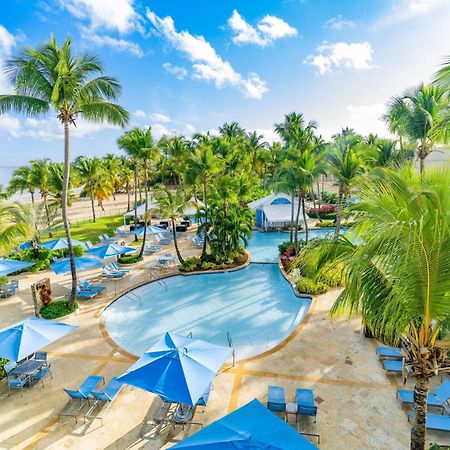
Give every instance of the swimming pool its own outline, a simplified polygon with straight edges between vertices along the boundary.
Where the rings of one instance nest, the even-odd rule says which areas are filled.
[[[278,255],[278,245],[286,241],[289,241],[289,232],[260,232],[255,230],[253,233],[248,245],[247,249],[251,254],[253,262],[276,262]],[[324,228],[318,229],[309,230],[309,240],[318,237],[324,237],[333,233],[335,230],[328,228]],[[305,239],[305,232],[299,232],[299,239]],[[342,231],[346,230],[344,227]]]
[[[150,347],[167,331],[183,335],[191,334],[196,338],[220,345],[228,345],[227,332],[231,337],[237,360],[257,355],[274,347],[292,332],[307,314],[311,301],[309,297],[297,297],[275,264],[251,264],[244,269],[232,272],[186,276],[178,275],[165,279],[163,283],[153,282],[140,287],[119,298],[103,312],[106,328],[111,338],[126,350],[140,356]]]

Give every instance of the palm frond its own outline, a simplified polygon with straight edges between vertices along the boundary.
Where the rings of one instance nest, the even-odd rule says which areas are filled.
[[[35,117],[41,116],[45,114],[49,111],[49,103],[44,100],[29,96],[21,95],[9,94],[4,95],[0,95],[0,114],[2,114],[11,111],[18,113],[24,114],[28,116]]]
[[[80,104],[77,112],[85,119],[92,122],[100,122],[104,121],[116,125],[123,127],[128,123],[129,117],[129,113],[122,107],[120,105],[101,101],[89,102]]]

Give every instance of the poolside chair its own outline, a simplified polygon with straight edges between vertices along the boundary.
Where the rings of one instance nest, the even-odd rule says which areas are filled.
[[[86,401],[88,401],[92,391],[96,389],[100,383],[104,383],[104,379],[102,376],[98,376],[90,375],[84,381],[79,388],[74,390],[70,389],[62,389],[67,393],[69,397],[69,401],[63,409],[58,415],[58,419],[60,420],[61,416],[69,416],[74,417],[76,421],[79,413],[84,405]],[[75,407],[72,411],[71,406],[75,400]]]
[[[445,404],[450,398],[450,380],[446,380],[433,392],[428,392],[427,405],[428,407],[445,408]],[[402,403],[402,407],[406,404],[414,404],[414,391],[405,389],[397,389],[397,398],[401,398],[400,399]]]
[[[107,404],[105,411],[107,410],[117,396],[123,386],[123,384],[117,381],[117,377],[112,377],[112,378],[102,391],[94,390],[91,391],[91,395],[94,399],[94,403],[85,416],[85,418],[90,419],[99,419],[103,425],[103,421],[101,417],[97,415],[91,415],[101,403],[102,407]]]
[[[52,380],[53,378],[50,368],[51,370],[51,363],[49,364],[45,363],[45,364],[36,374],[32,375],[31,380],[31,384],[35,384],[41,381],[43,387],[44,387],[43,378],[49,373]]]
[[[305,415],[314,417],[314,421],[316,421],[317,411],[317,407],[314,400],[314,394],[312,389],[296,388],[296,394],[297,414],[301,415]]]
[[[126,272],[122,271],[112,271],[108,266],[104,266],[103,269],[102,276],[113,279],[120,279],[126,276],[127,274]]]
[[[172,241],[173,240],[167,237],[158,237],[156,240],[157,243],[161,245],[169,245]]]
[[[94,246],[90,240],[89,240],[85,242],[86,247],[89,249],[93,248]]]
[[[403,353],[402,348],[394,347],[378,346],[376,350],[376,352],[378,355],[380,359],[387,359],[402,360],[403,356]]]
[[[44,365],[47,365],[47,352],[35,352],[34,355],[33,359],[37,361],[41,361]]]
[[[109,235],[105,233],[105,234],[102,235],[104,239],[103,238],[103,243],[114,243],[116,240],[112,237],[109,236]]]
[[[21,391],[21,398],[23,395],[23,388],[29,381],[30,380],[26,377],[20,378],[22,377],[12,377],[8,376],[7,378],[8,388],[10,393],[11,389],[11,388],[16,389],[20,389]]]
[[[162,248],[161,246],[157,245],[149,245],[144,248],[144,252],[147,254],[151,254],[161,250]]]
[[[91,299],[98,295],[98,292],[94,291],[86,290],[81,290],[79,287],[74,295],[78,298],[84,298]],[[67,292],[66,297],[70,295],[70,293],[68,293]]]
[[[132,272],[132,269],[124,268],[120,267],[116,261],[112,261],[110,264],[112,271],[130,273]]]
[[[387,373],[387,375],[401,375],[403,372],[403,361],[397,360],[392,360],[384,359],[383,362],[383,366]]]
[[[97,285],[93,285],[89,283],[87,279],[81,279],[80,278],[79,283],[81,290],[84,290],[96,292],[102,292],[106,290],[106,288],[105,286]]]
[[[275,412],[279,412],[286,413],[286,409],[285,392],[283,387],[273,386],[268,386],[268,396],[267,407],[270,411]]]
[[[196,236],[192,238],[192,241],[195,247],[203,247],[204,243],[204,239],[199,238]]]
[[[123,230],[119,229],[121,228],[116,228],[115,230],[115,234],[122,237],[126,237],[129,236],[129,231]]]
[[[104,235],[98,235],[98,239],[100,243],[103,243],[105,240],[106,239],[102,236]]]
[[[430,413],[427,413],[426,420],[426,428],[429,430],[443,431],[450,432],[450,416]],[[412,419],[415,411],[410,411],[408,415],[408,420]]]
[[[11,282],[0,287],[0,297],[4,298],[9,297],[15,294],[18,289],[18,281],[16,280],[12,280]]]

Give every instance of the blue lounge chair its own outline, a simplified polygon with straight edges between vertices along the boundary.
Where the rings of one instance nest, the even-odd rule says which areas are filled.
[[[283,387],[275,386],[268,386],[268,396],[267,407],[270,411],[275,412],[281,412],[285,413],[286,409],[285,392]]]
[[[296,388],[296,394],[297,414],[304,415],[313,416],[316,421],[317,414],[317,407],[314,400],[314,394],[312,389]]]
[[[104,378],[101,376],[95,376],[91,375],[86,378],[79,388],[74,390],[70,389],[64,389],[70,398],[68,403],[58,416],[59,420],[63,416],[69,416],[74,417],[77,422],[77,417],[84,404],[89,398],[92,391],[96,389],[101,382],[105,383],[104,382]],[[76,408],[72,411],[70,407],[74,399],[77,403]]]
[[[433,392],[428,392],[427,405],[429,407],[444,408],[444,404],[450,399],[450,380],[446,380]],[[405,389],[397,389],[397,398],[400,398],[402,405],[407,404],[414,404],[414,391]]]
[[[388,375],[401,375],[403,371],[403,361],[395,360],[389,360],[385,359],[384,361],[383,359],[383,366],[386,371]]]
[[[380,358],[381,359],[389,359],[402,360],[403,356],[402,348],[394,347],[378,346],[376,350],[376,352]]]
[[[130,269],[119,267],[118,263],[116,261],[112,261],[110,264],[111,269],[112,267],[113,272],[120,272],[131,273],[132,271],[132,269]]]
[[[161,246],[155,245],[149,245],[144,248],[145,253],[147,253],[151,254],[161,250],[162,248]]]
[[[97,285],[93,285],[89,283],[87,279],[80,279],[79,283],[81,290],[84,290],[98,292],[102,292],[106,290],[106,288],[105,286]]]
[[[102,275],[108,278],[113,278],[117,279],[118,278],[122,278],[126,276],[127,274],[126,272],[122,271],[115,271],[111,270],[108,266],[104,266]]]
[[[167,245],[171,243],[172,241],[173,240],[167,237],[162,238],[162,237],[157,239],[157,243],[161,245]]]
[[[32,375],[31,380],[32,385],[41,381],[43,387],[44,387],[43,378],[49,373],[52,380],[53,378],[50,368],[51,370],[51,363],[49,364],[45,364],[36,374]]]
[[[428,413],[426,417],[426,428],[430,430],[443,431],[450,432],[450,416],[430,413]],[[408,415],[408,420],[412,419],[415,411],[411,411]]]
[[[84,298],[91,299],[98,295],[98,292],[94,291],[78,289],[75,294],[77,298]],[[66,294],[67,297],[70,294]]]
[[[110,381],[102,391],[94,390],[91,391],[91,395],[94,399],[94,403],[87,413],[85,418],[94,419],[99,419],[103,424],[102,417],[98,416],[91,415],[94,410],[96,409],[99,404],[107,405],[107,410],[117,396],[123,386],[123,384],[117,381],[117,377],[113,377]]]

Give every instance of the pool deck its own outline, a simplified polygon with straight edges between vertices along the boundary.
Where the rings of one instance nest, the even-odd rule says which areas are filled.
[[[239,362],[233,368],[226,368],[216,377],[207,407],[195,417],[206,425],[255,398],[266,402],[268,385],[285,386],[288,401],[292,401],[296,386],[313,388],[318,408],[317,429],[321,436],[320,449],[408,449],[410,429],[406,415],[395,396],[396,389],[402,385],[399,377],[388,378],[377,359],[375,352],[376,342],[363,337],[358,319],[328,320],[328,312],[339,291],[333,290],[326,294],[316,297],[306,318],[286,341],[262,356]],[[169,448],[188,434],[198,430],[195,425],[176,435],[170,430],[155,430],[150,421],[159,406],[159,400],[152,394],[125,386],[109,409],[103,415],[103,426],[99,420],[85,423],[66,418],[59,422],[57,415],[68,401],[62,387],[74,388],[78,386],[86,376],[93,374],[103,375],[107,383],[111,377],[123,373],[136,358],[114,345],[105,332],[98,314],[117,294],[149,280],[149,272],[145,268],[155,257],[146,257],[144,263],[134,266],[132,275],[121,281],[100,280],[107,288],[107,294],[92,301],[82,301],[78,312],[63,320],[81,327],[47,348],[52,366],[53,380],[48,377],[44,379],[44,388],[40,385],[24,390],[22,398],[17,390],[8,395],[6,381],[0,382],[0,449],[134,449],[145,448],[150,449]],[[33,314],[33,309],[29,286],[49,273],[19,275],[21,288],[17,295],[0,301],[0,328],[4,327]],[[54,296],[62,295],[67,291],[70,281],[68,276],[58,276],[51,274]],[[429,441],[450,445],[450,434],[428,432]],[[181,241],[182,254],[187,257],[198,253],[187,238]],[[301,429],[314,431],[313,423],[301,423]],[[98,269],[82,274],[90,279],[98,275]],[[162,274],[175,273],[176,268],[162,270]],[[165,247],[162,252],[173,251],[171,247]],[[432,384],[440,384],[439,377]],[[318,444],[314,437],[311,442]]]

